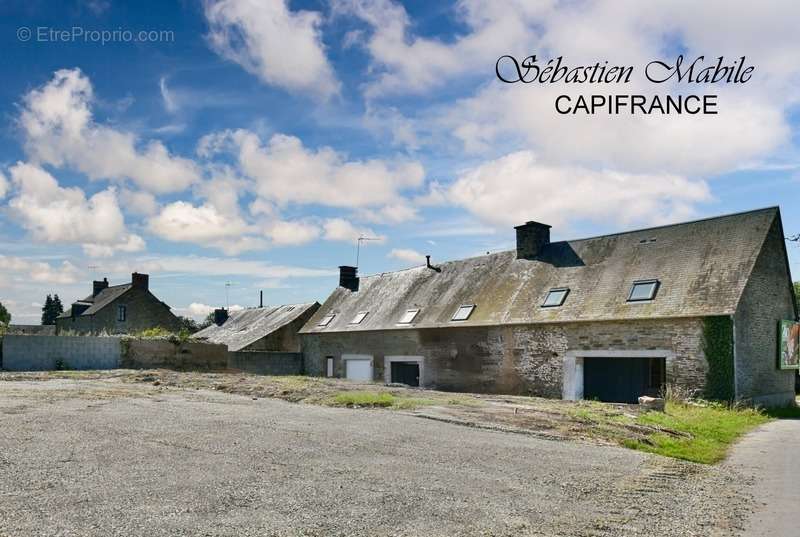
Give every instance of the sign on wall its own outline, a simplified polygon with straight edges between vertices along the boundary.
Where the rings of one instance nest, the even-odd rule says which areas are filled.
[[[779,369],[800,369],[800,323],[789,321],[780,321],[779,328],[778,365]]]

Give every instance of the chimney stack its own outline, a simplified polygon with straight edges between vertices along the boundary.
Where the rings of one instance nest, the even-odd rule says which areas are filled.
[[[149,275],[145,274],[142,274],[135,272],[132,275],[132,287],[141,289],[147,291],[149,288]]]
[[[98,280],[93,281],[93,292],[92,296],[97,296],[100,292],[109,287],[109,284],[107,278],[105,278],[101,281],[96,281]]]
[[[228,318],[228,310],[224,308],[214,309],[214,323],[218,326],[220,326],[226,322]]]
[[[349,291],[357,292],[359,288],[359,279],[357,275],[357,268],[350,266],[340,266],[340,275],[339,286],[351,290]]]
[[[534,259],[539,255],[544,247],[550,243],[550,230],[551,226],[533,221],[529,221],[524,224],[515,227],[516,233],[517,255],[517,259]]]
[[[261,290],[260,293],[260,303],[259,307],[262,308],[264,307],[263,298],[263,290]]]

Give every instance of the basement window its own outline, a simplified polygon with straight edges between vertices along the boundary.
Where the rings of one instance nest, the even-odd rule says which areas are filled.
[[[409,309],[403,314],[397,324],[408,324],[412,323],[415,318],[420,310],[418,309]]]
[[[327,314],[319,321],[318,326],[328,326],[335,316],[335,314]]]
[[[361,311],[363,312],[358,312],[354,318],[350,321],[350,324],[360,324],[368,314],[370,312],[366,311]]]
[[[628,298],[628,302],[637,302],[653,300],[658,290],[660,282],[657,280],[642,280],[633,282],[633,284]]]
[[[464,321],[468,319],[473,311],[476,305],[461,305],[456,311],[453,316],[451,320],[454,321]]]
[[[569,292],[569,288],[552,288],[548,293],[541,307],[558,307],[563,305]]]

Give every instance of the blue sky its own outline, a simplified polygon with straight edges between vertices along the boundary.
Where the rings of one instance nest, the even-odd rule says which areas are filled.
[[[514,246],[512,225],[533,219],[552,224],[555,239],[575,238],[780,204],[787,234],[800,233],[800,218],[792,205],[798,194],[798,35],[790,23],[800,12],[791,1],[764,10],[745,2],[706,3],[689,11],[687,2],[637,3],[464,0],[456,3],[351,0],[291,1],[62,2],[9,1],[0,8],[2,142],[0,146],[0,299],[19,322],[35,322],[45,294],[58,291],[66,303],[89,293],[93,276],[123,283],[134,270],[150,272],[152,290],[179,314],[197,317],[225,302],[228,281],[230,305],[255,306],[261,288],[270,304],[324,299],[336,283],[336,266],[355,262],[355,237],[380,237],[361,248],[361,273],[392,270],[424,262],[424,254],[447,260]],[[744,54],[757,69],[750,83],[736,87],[653,86],[638,77],[628,86],[573,88],[503,84],[494,79],[494,62],[501,54],[563,56],[571,66],[606,60],[641,70],[649,60],[674,58],[676,52],[735,58]],[[700,117],[560,116],[553,111],[553,97],[563,93],[719,93],[720,115]],[[50,31],[119,33],[110,43],[83,37],[54,40]],[[122,31],[153,33],[137,43],[118,37]],[[800,270],[798,245],[788,244],[792,269]]]

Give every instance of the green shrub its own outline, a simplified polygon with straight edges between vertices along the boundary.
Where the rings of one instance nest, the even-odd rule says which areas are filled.
[[[704,318],[703,335],[703,348],[708,364],[708,369],[706,381],[705,397],[710,400],[731,401],[735,398],[733,351],[733,323],[731,318],[727,316],[718,316]]]

